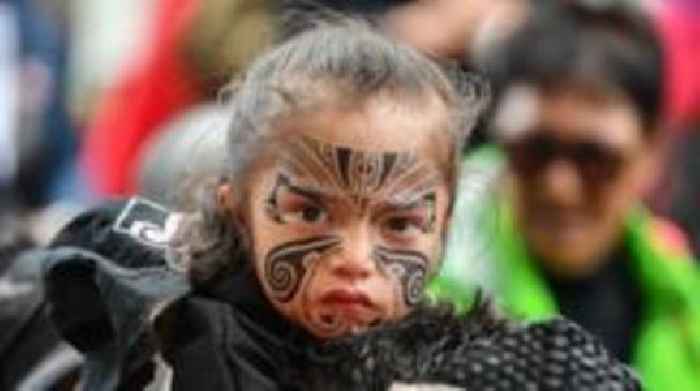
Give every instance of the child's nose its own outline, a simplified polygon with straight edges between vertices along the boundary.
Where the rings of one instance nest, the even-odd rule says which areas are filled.
[[[331,262],[331,272],[338,277],[351,280],[359,280],[369,278],[375,270],[375,265],[371,258],[371,249],[372,247],[370,234],[367,228],[361,227],[350,231],[345,240],[346,245],[343,246],[343,250],[334,256]]]

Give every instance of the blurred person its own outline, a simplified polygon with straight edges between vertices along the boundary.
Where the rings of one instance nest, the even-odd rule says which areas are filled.
[[[197,104],[215,99],[218,90],[230,76],[240,70],[268,44],[275,31],[274,21],[269,16],[273,2],[253,0],[162,0],[157,3],[153,32],[145,51],[125,76],[117,80],[115,86],[106,93],[95,115],[87,129],[82,161],[87,171],[91,185],[97,193],[103,195],[132,194],[135,190],[137,169],[143,156],[143,148],[168,122]]]
[[[68,26],[65,15],[56,10],[56,5],[48,5],[35,0],[12,0],[17,15],[19,60],[15,79],[17,106],[16,135],[9,145],[14,145],[16,165],[13,187],[22,206],[33,209],[43,207],[60,198],[71,196],[77,190],[64,188],[63,182],[72,176],[78,145],[78,140],[66,104],[66,90],[68,47]]]
[[[382,19],[382,23],[387,32],[417,48],[440,62],[453,61],[466,71],[476,72],[490,79],[494,62],[490,61],[495,49],[504,41],[520,26],[530,13],[537,13],[540,6],[548,1],[543,0],[412,0],[402,2],[389,9]],[[486,126],[492,114],[490,107],[466,146],[465,151],[472,151],[492,140]],[[492,95],[499,95],[498,85],[491,84]]]
[[[496,319],[479,303],[467,315],[456,315],[451,308],[431,308],[422,303],[423,282],[438,269],[458,176],[460,147],[484,103],[474,88],[458,91],[438,67],[411,49],[390,41],[350,20],[341,26],[325,26],[303,33],[256,60],[228,103],[227,160],[222,172],[210,172],[216,182],[189,190],[201,194],[197,210],[178,214],[145,199],[116,202],[79,216],[56,237],[46,267],[46,289],[53,320],[61,334],[87,356],[81,384],[85,389],[142,389],[155,381],[157,389],[197,390],[386,390],[396,382],[445,384],[472,389],[539,389],[548,390],[613,388],[638,391],[639,385],[632,372],[609,355],[596,339],[565,319],[526,326]]]
[[[462,62],[471,67],[475,66],[475,58],[495,43],[504,39],[520,24],[529,11],[531,0],[412,0],[405,1],[388,11],[384,19],[388,31],[408,43],[422,51],[438,58],[449,58]]]
[[[597,335],[617,357],[640,371],[646,390],[700,390],[700,275],[676,227],[649,213],[640,200],[657,174],[659,153],[664,138],[662,117],[664,92],[662,51],[650,18],[640,9],[624,2],[590,3],[584,1],[553,5],[532,16],[504,47],[500,60],[502,95],[498,102],[493,126],[501,142],[501,147],[482,150],[479,158],[494,166],[505,160],[508,174],[494,200],[486,203],[484,218],[475,229],[464,226],[455,229],[483,236],[482,255],[469,248],[476,240],[457,242],[440,275],[432,285],[433,294],[461,299],[454,287],[461,287],[468,293],[465,276],[454,274],[450,263],[468,264],[472,256],[491,266],[485,282],[510,313],[530,319],[544,319],[563,314]]]
[[[0,2],[0,33],[4,37],[0,44],[0,195],[13,186],[17,168],[17,134],[19,108],[17,78],[18,80],[20,58],[19,51],[19,26],[16,6],[11,2]]]

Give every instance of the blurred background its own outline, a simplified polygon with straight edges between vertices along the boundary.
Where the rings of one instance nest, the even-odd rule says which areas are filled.
[[[303,26],[294,26],[281,15],[332,10],[366,17],[387,33],[464,72],[477,72],[491,82],[493,103],[465,149],[465,189],[489,188],[489,199],[507,192],[516,222],[485,240],[483,247],[510,249],[504,257],[529,259],[544,278],[527,280],[530,285],[545,284],[562,312],[600,331],[627,362],[638,362],[631,346],[637,334],[647,296],[640,280],[624,270],[596,268],[597,273],[585,271],[609,258],[631,258],[625,233],[639,214],[628,210],[631,205],[644,205],[644,216],[653,216],[653,243],[661,239],[674,255],[692,264],[700,251],[700,17],[699,0],[225,0],[0,0],[0,248],[26,248],[47,243],[58,229],[79,212],[106,199],[140,194],[171,206],[181,205],[189,198],[188,182],[216,171],[223,158],[221,146],[227,113],[215,104],[222,88],[271,43],[284,39]],[[509,293],[482,247],[463,248],[453,243],[476,243],[476,239],[461,240],[479,220],[479,196],[469,190],[457,204],[458,217],[443,277],[431,288],[452,297],[467,284],[488,286],[508,304]],[[635,164],[645,180],[622,182],[611,179],[630,153],[654,157],[653,163]],[[627,119],[640,122],[633,146],[615,144],[617,114],[628,109],[636,113]],[[579,299],[583,293],[623,286],[595,302],[623,318],[591,316],[597,309]],[[584,210],[592,204],[608,206],[593,219],[610,223],[586,228],[585,217],[576,216],[579,200]],[[700,317],[698,282],[685,283],[682,296]],[[687,373],[700,373],[697,361],[681,368],[691,388],[700,381]],[[523,250],[516,255],[498,236],[517,236]],[[9,268],[15,251],[0,252],[0,273]],[[516,314],[536,318],[548,312],[528,305]],[[534,178],[555,178],[549,195]],[[700,358],[700,333],[686,341]],[[568,123],[559,119],[578,115],[599,120]],[[575,12],[551,10],[552,5],[577,8]],[[598,326],[613,322],[622,325],[623,331]],[[575,247],[600,249],[599,253],[576,252]],[[603,196],[602,187],[619,197]],[[589,187],[597,198],[586,198]]]
[[[196,114],[198,105],[214,101],[218,90],[267,44],[280,36],[274,17],[277,8],[310,8],[310,4],[322,4],[333,9],[370,15],[404,40],[439,57],[453,57],[472,69],[473,59],[510,33],[524,17],[529,0],[443,0],[279,1],[213,0],[1,0],[0,5],[0,85],[0,183],[3,213],[20,214],[34,237],[44,242],[51,231],[33,223],[61,224],[70,211],[108,197],[128,195],[138,191],[139,181],[154,182],[155,193],[183,178],[153,174],[154,170],[175,167],[154,157],[149,161],[145,149],[168,150],[169,146],[152,147],[168,125],[185,128],[213,114]],[[700,188],[693,151],[698,143],[695,128],[700,109],[700,76],[696,71],[700,58],[696,37],[700,28],[698,4],[695,0],[628,0],[651,10],[665,49],[667,130],[674,143],[673,161],[667,163],[657,191],[649,195],[655,209],[674,218],[693,237],[700,233],[700,220],[695,207]],[[482,142],[489,132],[478,132],[473,142]],[[594,6],[607,0],[589,0]]]

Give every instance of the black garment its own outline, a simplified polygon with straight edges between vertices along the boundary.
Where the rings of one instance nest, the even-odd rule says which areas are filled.
[[[312,391],[317,390],[387,390],[394,382],[451,384],[465,389],[524,390],[638,390],[640,385],[630,370],[608,355],[600,343],[577,326],[564,320],[528,326],[517,325],[493,316],[482,304],[466,315],[457,315],[448,307],[421,307],[407,319],[363,335],[322,344],[280,316],[264,296],[249,264],[215,282],[205,290],[192,291],[183,276],[169,268],[162,234],[173,217],[163,209],[145,201],[133,200],[122,211],[119,204],[86,214],[67,227],[57,242],[71,247],[57,247],[46,268],[47,296],[53,310],[53,318],[60,332],[87,356],[84,378],[88,390],[141,389],[152,379],[154,354],[159,352],[173,370],[172,390]]]
[[[72,375],[81,363],[81,359],[78,353],[62,341],[60,337],[52,327],[46,312],[41,281],[41,266],[47,255],[43,250],[26,248],[18,241],[13,245],[0,248],[0,305],[0,390],[9,390],[46,389],[50,386],[56,386]]]
[[[602,340],[603,344],[621,361],[627,363],[631,363],[636,333],[641,321],[641,291],[632,271],[628,253],[624,248],[612,253],[597,272],[590,276],[574,280],[568,280],[558,279],[548,273],[544,272],[545,279],[548,283],[559,306],[561,314],[579,324]]]

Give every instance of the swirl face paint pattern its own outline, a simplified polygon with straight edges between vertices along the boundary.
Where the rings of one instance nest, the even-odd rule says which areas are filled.
[[[331,190],[347,195],[357,207],[366,208],[369,200],[386,198],[403,199],[426,192],[439,181],[440,175],[436,169],[419,161],[413,152],[378,152],[358,151],[346,147],[323,143],[308,137],[301,137],[296,143],[292,143],[290,150],[284,157],[284,165],[290,177],[296,177],[311,181],[311,185],[319,189]]]
[[[301,135],[284,144],[277,156],[274,177],[267,178],[268,188],[262,197],[263,215],[276,245],[263,250],[261,273],[271,300],[292,313],[321,335],[332,335],[373,326],[404,312],[421,301],[424,285],[441,243],[437,225],[438,186],[445,185],[445,178],[431,160],[412,151],[365,151],[323,142]],[[336,303],[325,296],[334,290],[341,293]]]
[[[297,293],[300,285],[304,279],[307,272],[311,266],[310,263],[314,262],[330,249],[339,246],[341,239],[333,236],[311,238],[283,244],[270,251],[265,262],[265,275],[274,294],[275,299],[282,303],[290,301]]]
[[[392,275],[400,281],[402,288],[405,304],[410,307],[418,304],[422,296],[422,290],[424,285],[429,263],[428,259],[424,254],[415,251],[395,250],[380,246],[373,249],[372,258],[377,264],[378,269],[387,274]]]

